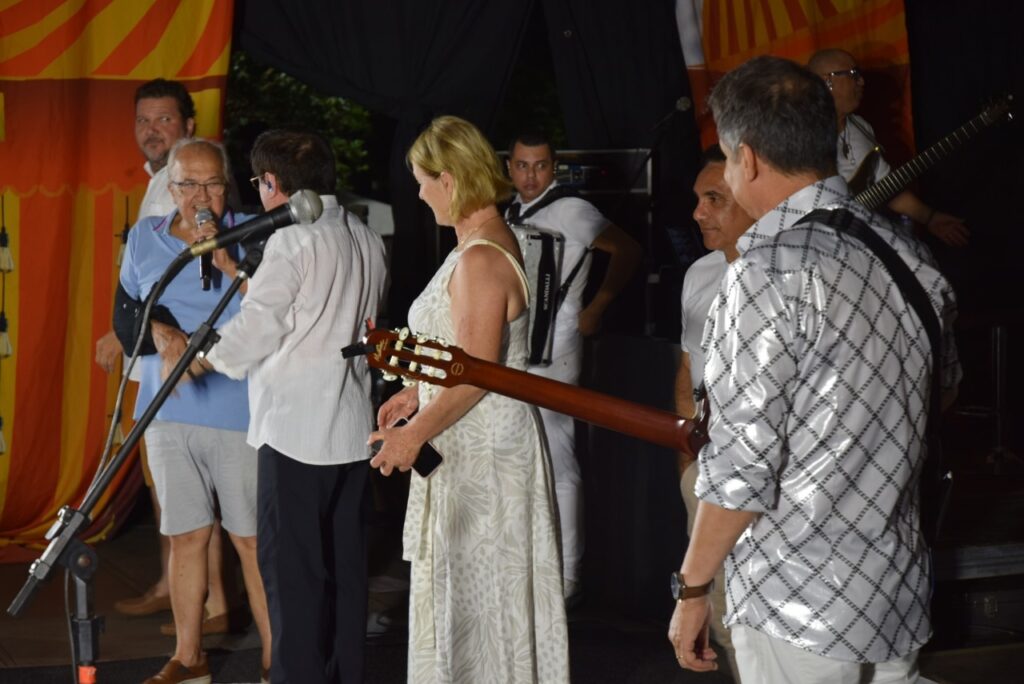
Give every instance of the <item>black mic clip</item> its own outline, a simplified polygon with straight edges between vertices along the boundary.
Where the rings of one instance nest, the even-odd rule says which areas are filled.
[[[211,288],[212,272],[212,254],[205,253],[200,256],[200,275],[203,291],[209,291]],[[207,208],[203,208],[196,211],[195,222],[197,227],[207,222],[215,222],[216,220],[212,211]]]

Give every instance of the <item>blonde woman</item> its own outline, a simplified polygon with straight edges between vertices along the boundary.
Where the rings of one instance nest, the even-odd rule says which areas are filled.
[[[412,563],[408,682],[566,682],[569,678],[567,640],[556,517],[549,462],[536,411],[526,404],[468,386],[444,388],[424,384],[401,391],[381,407],[377,419],[382,428],[369,437],[384,443],[371,464],[385,475],[410,468],[422,445],[429,441],[445,459],[427,479],[413,473],[405,528],[404,557]],[[493,150],[475,126],[455,117],[439,117],[417,138],[406,158],[420,187],[419,197],[433,210],[437,224],[454,227],[458,244],[408,311],[411,329],[444,338],[477,357],[525,370],[527,361],[528,289],[516,240],[494,206],[510,192]],[[410,421],[402,427],[389,427],[404,417]]]

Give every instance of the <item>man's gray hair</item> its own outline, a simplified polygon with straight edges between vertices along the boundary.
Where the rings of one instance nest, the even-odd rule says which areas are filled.
[[[167,165],[169,173],[173,171],[175,160],[182,150],[193,147],[201,148],[213,152],[220,158],[222,166],[224,179],[226,183],[230,181],[230,165],[228,156],[224,145],[217,141],[201,138],[180,138],[171,148],[168,157]]]
[[[709,105],[714,117],[720,141],[732,154],[740,144],[745,144],[782,173],[789,175],[811,171],[823,177],[833,175],[835,171],[837,136],[837,122],[834,101],[822,79],[796,63],[776,57],[763,56],[755,58],[726,74],[714,88],[709,98]]]

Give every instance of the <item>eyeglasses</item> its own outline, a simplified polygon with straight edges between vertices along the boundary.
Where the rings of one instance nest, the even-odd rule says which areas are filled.
[[[253,189],[258,191],[260,183],[262,179],[262,175],[257,175],[249,179],[250,184],[252,185]]]
[[[200,188],[204,188],[211,197],[219,197],[225,194],[227,186],[224,181],[212,181],[205,183],[199,183],[195,181],[172,181],[172,184],[177,187],[182,194],[187,195],[192,195],[197,194]]]
[[[827,77],[830,79],[837,76],[847,76],[855,80],[861,79],[864,76],[858,66],[853,68],[842,70],[831,71],[827,73]]]

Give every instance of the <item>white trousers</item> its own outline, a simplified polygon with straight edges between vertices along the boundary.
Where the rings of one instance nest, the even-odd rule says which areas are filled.
[[[733,643],[742,681],[746,684],[908,684],[920,682],[917,663],[919,651],[914,651],[906,656],[881,663],[858,663],[835,660],[805,651],[781,639],[770,637],[755,629],[741,625],[731,627]]]
[[[575,452],[575,420],[570,416],[541,408],[540,413],[548,442],[553,470],[561,533],[564,581],[580,583],[584,548],[583,495],[582,481],[579,464]],[[577,344],[565,353],[555,357],[550,366],[530,366],[529,373],[574,385],[578,383],[582,359],[582,344]]]

